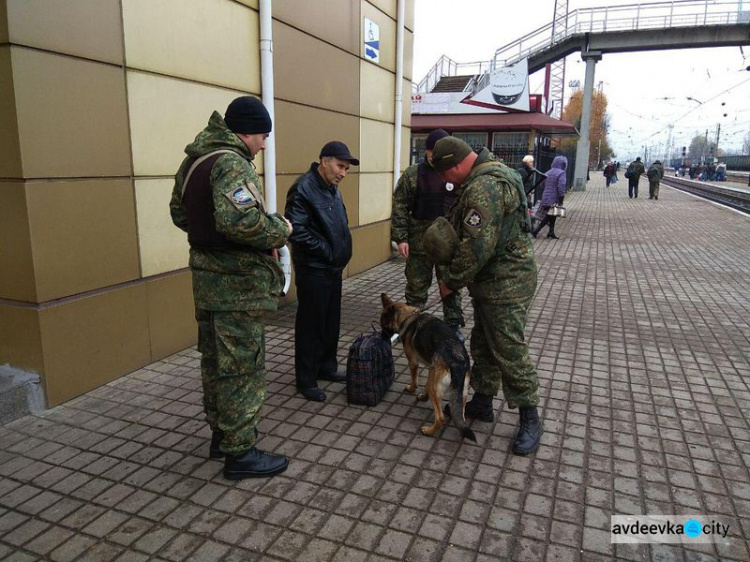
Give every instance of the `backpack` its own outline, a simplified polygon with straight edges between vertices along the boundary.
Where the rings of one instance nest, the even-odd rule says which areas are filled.
[[[629,179],[635,176],[635,167],[633,163],[631,163],[628,167],[625,173],[625,177]]]
[[[346,378],[347,400],[349,404],[357,404],[375,407],[390,387],[395,377],[395,369],[390,339],[382,333],[374,331],[370,334],[363,334],[356,338],[349,350],[347,363]]]
[[[655,166],[651,166],[648,171],[647,173],[647,177],[650,181],[657,178],[659,174],[658,170]]]

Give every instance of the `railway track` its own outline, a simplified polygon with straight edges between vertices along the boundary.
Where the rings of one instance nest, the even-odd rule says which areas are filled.
[[[750,191],[745,191],[738,189],[676,177],[665,176],[661,179],[661,183],[730,207],[750,215]]]

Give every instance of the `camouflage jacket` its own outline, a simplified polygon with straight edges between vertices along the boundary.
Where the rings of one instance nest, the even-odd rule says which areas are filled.
[[[232,245],[224,248],[207,248],[191,247],[189,263],[193,273],[193,289],[196,308],[210,310],[275,310],[283,288],[283,272],[279,264],[271,255],[271,250],[283,246],[290,234],[283,217],[277,213],[269,214],[265,212],[263,202],[250,195],[253,189],[263,197],[262,188],[249,151],[243,142],[229,130],[220,114],[214,111],[207,126],[185,150],[187,156],[178,170],[170,203],[170,212],[174,224],[187,232],[189,227],[187,213],[182,203],[184,178],[195,159],[218,150],[231,150],[217,158],[211,169],[210,175],[213,203],[213,215],[217,229]],[[242,190],[243,198],[232,197],[238,190]]]
[[[433,220],[419,220],[412,215],[418,190],[418,172],[419,164],[414,164],[405,169],[398,181],[393,197],[391,232],[391,240],[397,243],[407,241],[410,247],[410,253],[424,253],[424,248],[422,242],[422,237],[427,228],[432,224]]]
[[[472,298],[496,302],[505,302],[532,297],[536,287],[537,271],[533,243],[529,234],[530,226],[524,190],[518,174],[500,162],[485,148],[480,153],[469,175],[460,188],[460,199],[448,217],[458,234],[459,243],[450,264],[438,267],[438,276],[450,289],[455,290],[468,286]]]

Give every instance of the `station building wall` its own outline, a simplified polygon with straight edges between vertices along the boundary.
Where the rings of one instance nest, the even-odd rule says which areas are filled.
[[[261,95],[258,0],[191,0],[188,7],[184,0],[0,0],[0,325],[0,365],[40,374],[48,406],[53,406],[196,343],[186,235],[172,225],[168,209],[174,175],[184,155],[184,148],[204,126],[214,108],[222,113],[231,100],[241,94]],[[286,0],[273,3],[277,172],[277,206],[283,210],[286,193],[296,177],[306,171],[326,141],[343,140],[361,160],[341,185],[354,239],[354,255],[345,275],[358,273],[389,259],[396,54],[397,0]],[[413,23],[413,0],[406,1],[402,169],[408,165]],[[380,64],[363,58],[363,20],[366,16],[380,26]],[[262,176],[262,155],[255,160]]]

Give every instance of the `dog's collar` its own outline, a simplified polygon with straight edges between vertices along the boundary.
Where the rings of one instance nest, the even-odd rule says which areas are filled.
[[[420,311],[421,310],[417,309],[411,315],[406,318],[398,332],[399,333],[399,337],[402,341],[407,332],[415,322]]]

